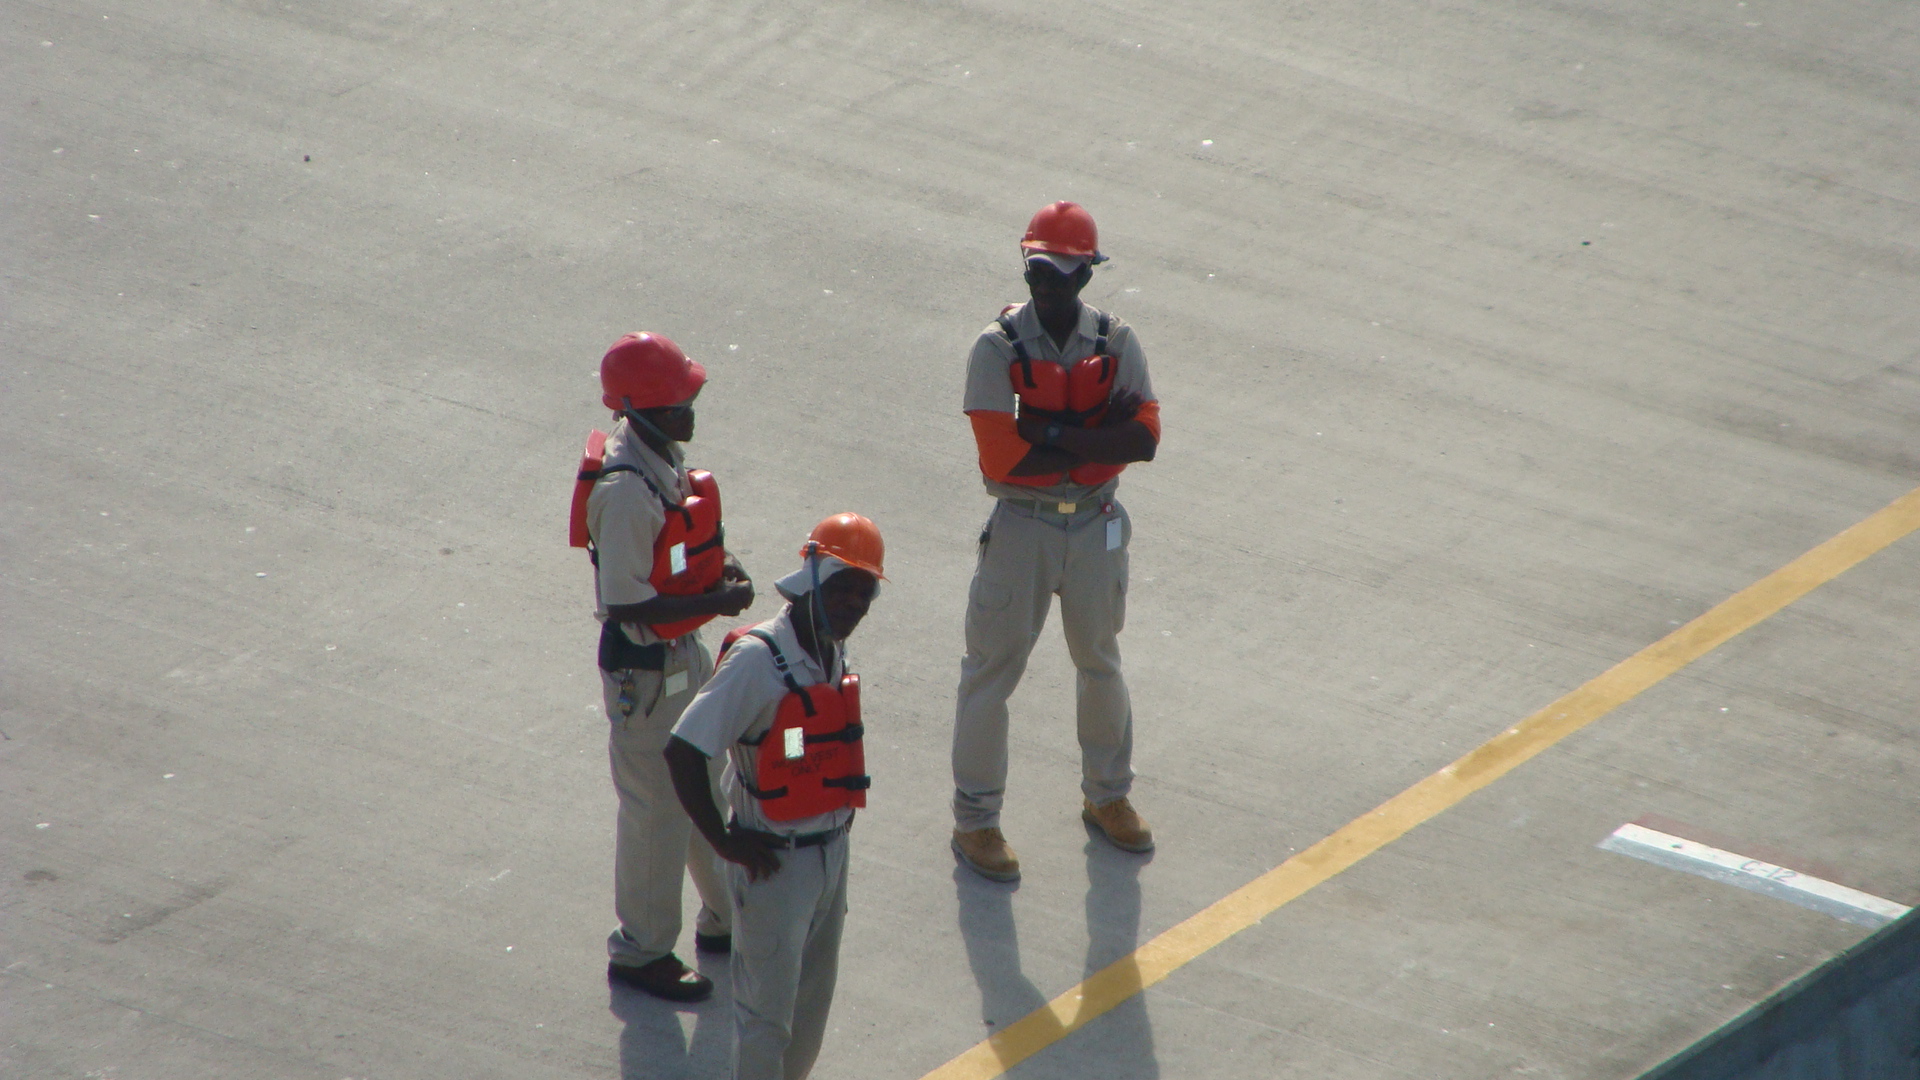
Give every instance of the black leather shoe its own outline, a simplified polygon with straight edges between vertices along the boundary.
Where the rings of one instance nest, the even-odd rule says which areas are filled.
[[[697,953],[711,955],[724,955],[731,953],[731,934],[704,934],[696,932],[694,939]]]
[[[711,980],[687,966],[676,956],[670,954],[644,965],[636,966],[610,962],[607,971],[608,979],[628,985],[656,997],[675,1002],[695,1002],[708,998],[714,988]]]

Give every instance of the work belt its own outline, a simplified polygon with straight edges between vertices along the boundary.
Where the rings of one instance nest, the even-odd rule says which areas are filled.
[[[668,647],[665,643],[657,642],[643,646],[633,643],[614,620],[608,618],[602,625],[598,649],[598,665],[603,671],[612,672],[631,670],[662,671],[666,663]]]
[[[834,828],[817,832],[798,834],[780,834],[742,827],[735,818],[729,822],[729,830],[749,833],[764,841],[768,846],[780,849],[797,849],[824,845],[850,831],[851,821]]]
[[[1069,516],[1073,515],[1081,511],[1098,509],[1111,500],[1109,496],[1070,501],[1038,500],[1014,497],[1002,497],[1001,501],[1034,511]]]

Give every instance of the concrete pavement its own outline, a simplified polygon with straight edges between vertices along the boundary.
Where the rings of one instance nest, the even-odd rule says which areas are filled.
[[[678,1010],[604,986],[612,823],[585,559],[565,547],[563,515],[580,440],[604,418],[591,372],[620,332],[662,330],[711,368],[692,457],[726,484],[729,537],[767,596],[812,521],[857,508],[886,531],[890,585],[858,638],[877,787],[858,828],[843,978],[818,1076],[916,1077],[1920,482],[1920,14],[1900,3],[1159,5],[903,4],[7,3],[0,87],[6,283],[0,453],[0,1074],[33,1078],[721,1076],[726,1020],[718,1005]],[[1016,1077],[1629,1078],[1858,939],[1860,927],[1595,849],[1637,817],[1913,905],[1920,540],[1906,539],[1018,1068]],[[1093,844],[1080,824],[1065,648],[1050,628],[1018,697],[1007,830],[1028,868],[1017,891],[956,874],[946,847],[947,743],[973,541],[986,510],[957,396],[966,345],[1020,286],[1014,241],[1034,208],[1061,197],[1088,205],[1112,257],[1086,294],[1139,328],[1166,411],[1162,456],[1122,482],[1136,528],[1126,652],[1138,716],[1136,797],[1162,844],[1144,865]]]

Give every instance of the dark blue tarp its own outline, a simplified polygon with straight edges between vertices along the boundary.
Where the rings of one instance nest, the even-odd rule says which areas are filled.
[[[1643,1075],[1642,1080],[1920,1080],[1920,909],[1916,909],[1777,993],[1664,1064]]]

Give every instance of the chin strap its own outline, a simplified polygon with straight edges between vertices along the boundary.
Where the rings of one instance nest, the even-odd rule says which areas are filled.
[[[675,441],[666,436],[656,425],[641,415],[640,410],[631,407],[629,398],[622,398],[623,402],[627,403],[628,407],[622,410],[621,414],[642,431],[663,443],[671,445]]]
[[[810,577],[809,602],[809,617],[816,646],[824,645],[829,654],[820,658],[823,668],[830,672],[832,661],[831,653],[835,640],[827,621],[819,576],[820,550],[818,542],[809,540],[806,552]],[[827,639],[822,643],[823,627]]]

